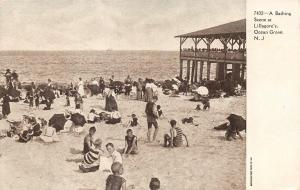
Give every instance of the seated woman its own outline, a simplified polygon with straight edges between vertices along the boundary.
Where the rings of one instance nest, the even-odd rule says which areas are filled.
[[[170,132],[170,136],[169,134],[165,134],[164,139],[164,146],[167,147],[171,147],[171,148],[175,147],[179,147],[183,145],[182,135],[183,137],[184,135],[187,145],[188,146],[189,146],[188,141],[186,136],[183,132],[181,128],[177,127],[176,126],[177,122],[175,120],[171,120],[170,123],[171,127]]]
[[[102,140],[100,139],[96,139],[93,144],[96,147],[92,147],[84,156],[84,161],[79,165],[79,169],[83,172],[85,173],[88,172],[93,172],[98,170],[99,169],[100,161],[100,156],[104,153],[102,149],[101,150]]]
[[[125,137],[125,148],[122,150],[120,152],[126,155],[126,156],[130,154],[138,154],[137,139],[137,138],[133,133],[132,129],[128,129],[126,133],[128,134]]]

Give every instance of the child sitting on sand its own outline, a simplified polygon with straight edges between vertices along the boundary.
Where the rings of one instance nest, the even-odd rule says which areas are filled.
[[[117,162],[116,162],[112,164],[111,169],[111,170],[113,174],[108,176],[108,178],[106,180],[106,189],[104,190],[126,190],[126,180],[122,177],[121,176],[123,173],[123,167],[121,163]]]
[[[137,116],[134,114],[132,114],[131,117],[132,117],[132,121],[129,121],[127,128],[128,127],[137,127],[137,126],[141,127],[141,125],[139,124]]]
[[[159,190],[160,188],[160,180],[157,178],[151,178],[151,180],[149,186],[150,190]]]
[[[137,138],[133,133],[132,129],[128,129],[126,133],[128,134],[125,137],[125,147],[121,152],[126,156],[130,154],[137,154],[138,152],[137,142]]]
[[[84,139],[83,148],[83,149],[82,153],[84,154],[88,153],[91,149],[92,146],[94,142],[93,141],[93,137],[96,131],[96,128],[95,127],[91,127],[89,130],[89,134],[86,135]]]
[[[188,145],[189,147],[188,142],[186,135],[183,132],[181,128],[177,127],[176,126],[177,122],[175,120],[171,120],[170,123],[171,127],[170,132],[170,136],[169,134],[165,134],[164,139],[164,146],[167,147],[171,147],[171,148],[175,147],[179,147],[183,145],[183,141],[182,136],[184,136],[187,143],[187,147]]]
[[[88,172],[93,172],[98,170],[99,168],[99,162],[98,162],[101,155],[103,155],[103,150],[101,149],[102,141],[101,139],[96,139],[94,143],[95,148],[91,148],[84,156],[84,161],[79,165],[79,169],[83,172],[85,173]]]
[[[108,143],[106,146],[106,148],[108,152],[110,157],[112,157],[112,159],[113,163],[118,162],[122,164],[123,162],[123,160],[121,154],[115,150],[114,145],[112,143]]]

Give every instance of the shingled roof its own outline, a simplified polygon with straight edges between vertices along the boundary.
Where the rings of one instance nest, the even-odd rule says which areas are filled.
[[[217,36],[233,34],[246,34],[246,19],[242,19],[237,21],[231,22],[213,27],[197,31],[176,36],[174,37],[200,37]]]

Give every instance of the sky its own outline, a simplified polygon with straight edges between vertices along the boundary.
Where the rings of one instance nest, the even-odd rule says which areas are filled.
[[[173,37],[174,36],[245,18],[245,0],[137,0],[27,0],[0,0],[0,50],[104,50],[108,49],[119,50],[179,50],[179,39]]]

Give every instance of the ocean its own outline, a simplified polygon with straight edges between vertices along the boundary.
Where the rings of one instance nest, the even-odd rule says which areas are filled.
[[[20,82],[47,82],[47,79],[52,79],[52,81],[65,83],[76,82],[80,76],[84,80],[89,80],[94,77],[103,77],[107,81],[113,74],[116,78],[114,79],[123,81],[127,75],[131,76],[133,80],[137,80],[139,78],[152,78],[156,80],[163,80],[172,78],[178,75],[179,71],[179,54],[175,51],[122,51],[109,50],[105,51],[0,51],[0,72],[4,73],[8,69],[15,70],[19,75]],[[0,77],[0,83],[4,83],[5,79],[4,77]]]

